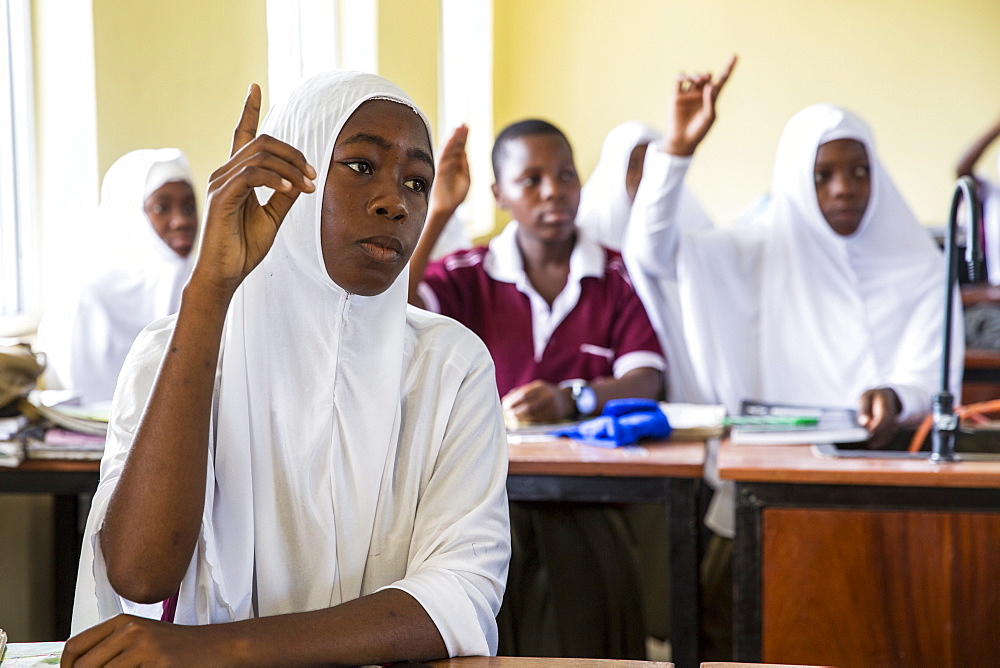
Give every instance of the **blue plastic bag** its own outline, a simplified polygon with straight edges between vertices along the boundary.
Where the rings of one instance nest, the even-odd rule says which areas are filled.
[[[610,448],[632,444],[644,438],[667,438],[672,430],[666,416],[659,407],[658,402],[645,399],[626,398],[611,400],[606,403],[600,416],[574,426],[552,431],[550,435],[569,437],[587,444]]]

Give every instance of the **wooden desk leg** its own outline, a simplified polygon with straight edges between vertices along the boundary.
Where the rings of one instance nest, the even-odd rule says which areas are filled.
[[[762,653],[761,599],[761,521],[762,505],[755,495],[743,485],[737,483],[736,521],[733,557],[733,587],[734,591],[733,606],[733,646],[734,660],[745,662],[760,662]]]
[[[54,569],[53,580],[54,594],[53,598],[55,639],[64,640],[69,637],[71,625],[72,612],[80,553],[81,539],[79,523],[79,497],[71,494],[61,494],[54,497],[53,512],[53,531]]]
[[[699,561],[702,554],[699,503],[700,479],[695,478],[670,480],[670,568],[671,644],[674,664],[679,668],[696,668],[699,664],[699,639],[698,628],[700,597]]]

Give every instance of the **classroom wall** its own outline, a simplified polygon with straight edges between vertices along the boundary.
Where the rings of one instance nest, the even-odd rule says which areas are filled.
[[[202,198],[209,175],[228,158],[233,128],[237,122],[248,85],[258,81],[266,93],[267,73],[267,46],[265,0],[176,0],[152,2],[123,2],[119,0],[93,0],[94,36],[99,174],[103,175],[120,155],[138,148],[176,146],[187,152],[198,187],[195,192]]]
[[[541,116],[554,121],[566,131],[574,145],[581,174],[588,175],[596,163],[604,134],[621,121],[636,118],[661,128],[669,91],[679,71],[718,71],[733,52],[741,60],[718,105],[718,119],[691,168],[689,183],[718,222],[733,221],[751,199],[768,190],[774,151],[783,125],[797,109],[824,100],[852,108],[871,123],[885,164],[923,224],[940,225],[946,220],[955,164],[962,150],[1000,114],[1000,3],[995,0],[842,0],[824,3],[813,0],[698,0],[633,0],[619,4],[596,0],[495,0],[495,121],[497,128],[524,117]],[[981,166],[995,177],[995,148]]]
[[[440,41],[441,9],[440,0],[378,0],[378,72],[404,89],[430,120],[431,127],[436,129],[438,120],[438,45]],[[440,145],[440,138],[434,137],[434,146]]]

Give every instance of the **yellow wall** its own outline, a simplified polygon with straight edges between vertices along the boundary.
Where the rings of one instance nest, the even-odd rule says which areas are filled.
[[[196,191],[201,197],[211,172],[228,158],[232,129],[236,124],[249,83],[260,82],[266,93],[267,73],[267,52],[265,0],[171,0],[167,2],[143,2],[115,0],[93,0],[99,174],[101,178],[116,158],[133,149],[173,146],[183,149],[188,155],[197,184]]]
[[[438,48],[441,18],[439,0],[379,0],[378,19],[378,73],[404,89],[428,117],[432,128],[437,128],[438,76]],[[439,138],[434,137],[435,147],[439,142]]]
[[[795,111],[814,102],[829,101],[854,109],[872,125],[884,163],[924,224],[941,224],[946,218],[954,165],[963,148],[992,122],[1000,110],[1000,3],[995,0],[841,0],[832,3],[813,0],[630,0],[624,4],[596,0],[495,0],[495,121],[497,128],[529,115],[549,118],[565,130],[574,144],[581,173],[587,175],[596,163],[604,134],[617,123],[634,117],[660,128],[669,91],[678,71],[718,71],[732,52],[742,59],[719,103],[719,117],[692,167],[689,183],[715,219],[725,223],[736,217],[751,199],[768,190],[774,149],[784,123]],[[993,176],[992,161],[982,165]]]

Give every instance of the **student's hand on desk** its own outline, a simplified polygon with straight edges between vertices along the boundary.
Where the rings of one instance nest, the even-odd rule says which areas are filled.
[[[575,412],[575,408],[567,392],[553,384],[540,380],[534,380],[509,392],[502,400],[502,406],[505,412],[510,414],[518,420],[526,422],[555,422],[570,416]]]
[[[443,147],[438,158],[435,177],[431,190],[428,211],[433,212],[441,212],[450,217],[467,196],[470,188],[471,177],[465,148],[468,136],[468,127],[463,124],[456,128]]]
[[[226,643],[227,625],[191,626],[179,625],[126,615],[118,615],[75,636],[66,642],[60,664],[63,668],[112,665],[133,666],[184,666],[205,665],[220,666],[241,664],[235,657],[227,656],[224,649],[234,643]]]
[[[209,281],[221,289],[232,291],[264,257],[273,243],[279,226],[300,193],[316,191],[312,180],[317,174],[315,168],[308,164],[301,152],[285,143],[266,135],[257,136],[261,99],[260,87],[252,83],[234,134],[230,160],[211,175],[202,245],[195,271],[194,279]],[[275,191],[264,206],[259,203],[254,189],[260,186],[270,187]]]
[[[715,104],[719,94],[726,83],[737,61],[737,56],[733,55],[717,79],[706,73],[690,76],[682,73],[678,76],[669,106],[663,142],[663,150],[671,155],[687,156],[692,155],[715,121]]]
[[[861,426],[865,427],[870,433],[869,447],[874,449],[883,448],[888,444],[898,429],[898,417],[901,410],[901,404],[895,391],[890,388],[876,388],[864,392],[861,396],[858,414],[858,420]]]

